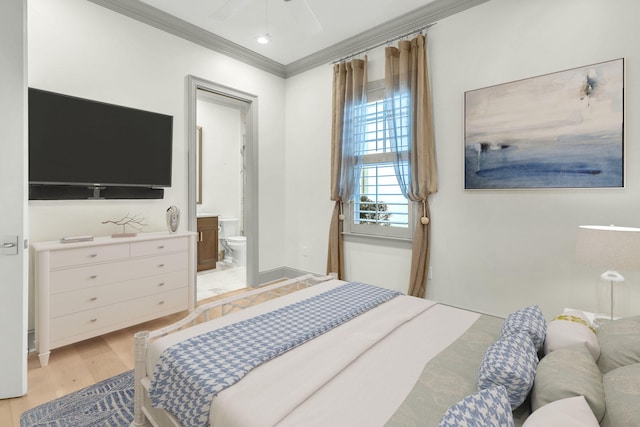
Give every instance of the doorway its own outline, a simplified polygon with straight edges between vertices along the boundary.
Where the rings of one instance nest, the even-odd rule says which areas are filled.
[[[196,275],[196,301],[241,287],[258,285],[258,214],[257,97],[192,76],[188,76],[188,112],[187,116],[189,153],[188,157],[189,181],[189,230],[198,232],[199,249],[206,245],[208,258],[219,256],[219,263],[214,258],[211,265]],[[210,224],[208,229],[198,229],[198,222]],[[241,246],[237,241],[243,239]],[[203,240],[208,235],[209,241]]]

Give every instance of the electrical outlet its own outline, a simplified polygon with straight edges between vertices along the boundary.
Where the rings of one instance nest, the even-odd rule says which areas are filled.
[[[428,271],[428,279],[433,279],[433,273],[432,266],[429,266]]]
[[[309,250],[308,246],[302,246],[301,252],[303,257],[308,258],[309,256]]]

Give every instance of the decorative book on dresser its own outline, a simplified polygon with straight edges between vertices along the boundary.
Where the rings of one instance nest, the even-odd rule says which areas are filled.
[[[91,241],[64,243],[57,241],[32,243],[34,254],[36,320],[35,339],[41,366],[47,366],[51,350],[63,346],[184,310],[193,309],[195,305],[195,232],[158,233],[141,233],[134,237],[114,238],[109,236],[97,237]]]

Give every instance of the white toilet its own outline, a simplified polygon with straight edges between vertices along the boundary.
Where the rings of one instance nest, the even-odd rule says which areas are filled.
[[[239,218],[219,218],[219,230],[218,235],[220,248],[225,250],[224,262],[230,263],[237,266],[246,266],[246,237],[239,235]]]
[[[232,263],[238,266],[246,266],[246,236],[233,236],[228,238],[227,237],[227,242],[232,252]]]

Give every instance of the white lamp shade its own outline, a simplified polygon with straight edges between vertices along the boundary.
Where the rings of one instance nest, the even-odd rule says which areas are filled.
[[[614,270],[629,271],[640,271],[640,228],[609,226],[599,226],[587,225],[578,227],[576,246],[576,257],[578,262],[596,267],[601,267]]]

